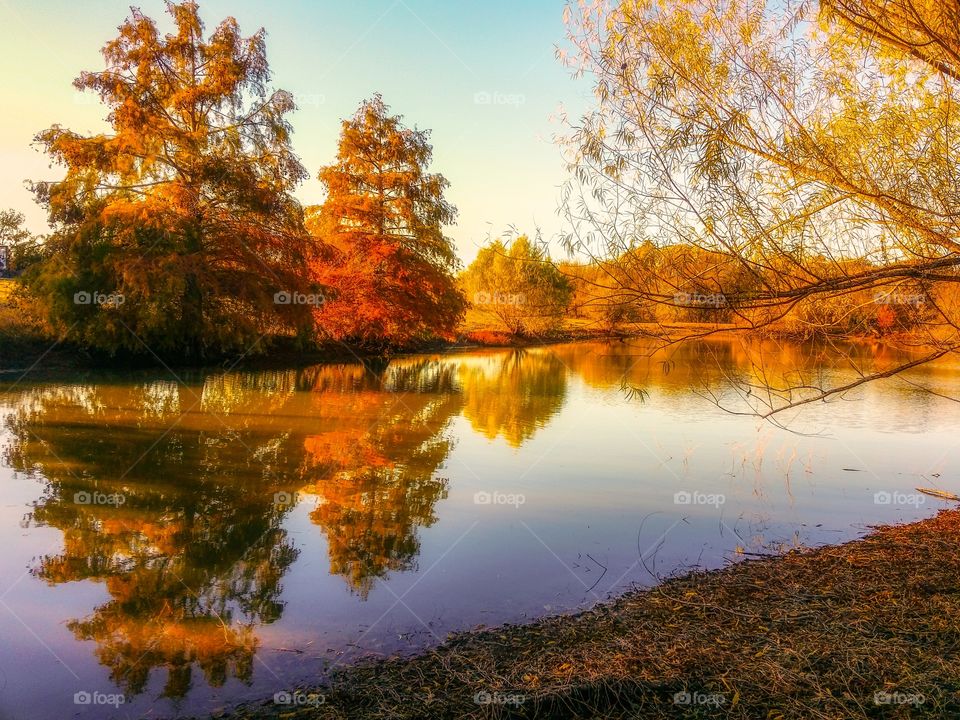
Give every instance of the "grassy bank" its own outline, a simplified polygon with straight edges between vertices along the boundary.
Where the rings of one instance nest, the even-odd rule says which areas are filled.
[[[327,686],[303,691],[323,694],[324,704],[296,708],[268,702],[235,710],[233,718],[631,718],[927,718],[960,717],[960,511],[944,511],[934,518],[914,524],[877,529],[863,540],[771,558],[749,559],[716,572],[697,572],[667,581],[654,589],[633,593],[583,614],[453,637],[444,646],[411,660],[395,660],[337,671]]]

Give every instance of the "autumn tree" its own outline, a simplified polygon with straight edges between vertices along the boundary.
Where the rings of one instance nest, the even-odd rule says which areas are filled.
[[[570,230],[565,244],[604,270],[606,288],[664,307],[686,308],[690,297],[721,297],[724,310],[737,327],[770,331],[800,314],[821,330],[866,306],[872,326],[914,331],[899,343],[917,353],[902,363],[863,373],[850,384],[830,385],[815,377],[798,377],[787,386],[738,385],[743,400],[762,414],[829,397],[960,349],[960,307],[955,286],[960,278],[960,209],[956,139],[959,129],[957,0],[838,0],[773,4],[758,0],[626,0],[615,5],[583,3],[569,8],[574,67],[595,77],[598,105],[570,131],[573,179],[564,192]],[[632,251],[647,243],[654,248],[653,272],[631,272]],[[927,308],[918,328],[916,314],[890,310],[904,300]],[[668,262],[682,250],[696,262]],[[810,312],[833,302],[841,313]],[[664,341],[676,340],[676,329],[661,328]]]
[[[462,280],[468,299],[476,309],[497,319],[513,334],[520,335],[543,332],[560,325],[573,291],[567,280],[550,261],[548,255],[522,234],[507,245],[501,240],[496,240],[480,250],[477,257],[463,274]]]
[[[895,59],[912,58],[954,81],[960,81],[960,2],[956,0],[821,0],[822,21],[833,24],[833,30],[848,34],[861,44],[866,37],[882,46],[881,52]]]
[[[33,184],[38,201],[45,205],[55,232],[48,242],[51,257],[32,278],[62,336],[110,351],[125,350],[196,359],[225,352],[247,351],[265,332],[291,332],[309,321],[309,305],[275,302],[276,293],[307,292],[304,270],[308,246],[301,208],[290,192],[307,174],[290,147],[291,129],[286,117],[295,107],[290,93],[271,90],[263,30],[244,38],[234,18],[226,18],[207,38],[195,2],[166,3],[175,28],[171,34],[161,34],[153,20],[135,9],[103,51],[105,69],[81,74],[74,83],[78,90],[95,92],[107,108],[108,132],[86,136],[55,125],[35,139],[66,172],[63,180]],[[97,302],[102,297],[121,298],[111,302]]]
[[[333,248],[334,258],[312,264],[313,278],[326,288],[326,301],[315,312],[320,330],[337,340],[368,344],[401,345],[434,336],[452,337],[466,305],[453,280],[457,262],[452,241],[443,234],[443,226],[453,222],[457,211],[443,196],[449,183],[442,175],[428,172],[432,154],[428,131],[405,128],[400,116],[393,115],[378,94],[373,99],[363,102],[354,116],[343,122],[336,163],[322,169],[319,176],[328,193],[323,205],[308,209],[308,227],[325,245]]]
[[[0,277],[21,272],[32,263],[38,260],[42,252],[39,239],[33,236],[24,226],[25,219],[23,214],[11,209],[0,211],[0,255],[0,259],[5,260],[5,267],[0,267]]]

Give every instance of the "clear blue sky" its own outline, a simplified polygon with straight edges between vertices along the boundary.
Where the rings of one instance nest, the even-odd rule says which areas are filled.
[[[536,223],[550,236],[562,226],[557,214],[558,188],[566,176],[561,155],[552,137],[562,129],[557,119],[561,107],[574,119],[589,105],[590,87],[585,81],[575,81],[554,56],[555,46],[564,43],[563,0],[486,0],[480,3],[445,0],[273,0],[200,0],[201,13],[209,31],[228,14],[236,17],[247,36],[262,26],[268,31],[268,54],[276,85],[294,92],[301,106],[294,116],[294,147],[313,177],[296,192],[304,204],[318,202],[322,191],[315,172],[334,157],[340,120],[352,113],[362,99],[377,91],[411,125],[433,129],[434,167],[452,182],[449,198],[460,210],[458,224],[448,229],[463,260],[470,261],[489,233],[496,235],[511,224],[531,233]],[[45,156],[29,145],[34,133],[56,122],[80,132],[101,131],[104,112],[92,95],[77,95],[70,82],[83,70],[102,69],[100,50],[129,12],[126,0],[0,0],[0,23],[4,37],[0,50],[0,208],[12,207],[25,213],[32,231],[46,231],[45,215],[22,185],[24,180],[56,177]],[[167,26],[162,0],[145,0],[138,7]]]

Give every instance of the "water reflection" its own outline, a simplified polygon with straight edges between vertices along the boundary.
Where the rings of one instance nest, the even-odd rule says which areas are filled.
[[[197,422],[193,409],[201,399],[197,389],[168,383],[152,383],[130,387],[87,386],[31,390],[7,421],[14,438],[6,459],[12,467],[44,478],[45,491],[26,518],[31,523],[61,529],[64,540],[62,552],[41,557],[30,572],[51,585],[83,580],[101,583],[111,598],[85,618],[69,620],[68,627],[78,639],[96,641],[98,660],[110,668],[112,681],[129,693],[142,692],[153,668],[167,669],[166,695],[180,697],[190,689],[195,665],[210,686],[221,686],[230,676],[248,682],[257,645],[254,625],[273,622],[282,612],[280,579],[297,554],[281,524],[286,510],[273,502],[274,493],[293,489],[300,483],[296,469],[252,460],[282,455],[287,438],[237,425]]]
[[[96,656],[116,685],[132,695],[146,690],[152,671],[165,671],[164,696],[179,699],[200,683],[219,688],[231,679],[250,683],[263,628],[280,620],[285,609],[283,582],[300,553],[314,549],[324,536],[330,571],[356,599],[367,601],[379,580],[417,568],[422,529],[434,525],[451,488],[445,465],[458,440],[472,434],[484,439],[476,453],[494,453],[496,443],[517,451],[562,414],[575,388],[602,389],[604,403],[624,403],[621,385],[647,388],[662,411],[703,402],[696,390],[722,393],[730,379],[804,377],[841,372],[852,356],[863,366],[899,360],[886,349],[852,345],[847,356],[811,346],[745,344],[735,341],[687,344],[658,353],[636,342],[409,358],[368,364],[322,366],[286,371],[214,373],[187,377],[186,382],[110,380],[40,385],[0,394],[0,402],[8,404],[5,464],[40,481],[43,489],[25,518],[25,526],[56,528],[62,535],[62,550],[36,558],[29,571],[50,586],[85,580],[102,588],[107,599],[66,624],[76,639],[96,642]],[[888,403],[886,415],[872,421],[924,424],[928,410],[912,387],[909,404]],[[312,533],[293,538],[288,529],[292,513],[305,506]],[[559,504],[577,488],[549,485]],[[575,412],[589,410],[592,402],[579,395]],[[933,365],[920,377],[935,380],[938,371]],[[455,418],[469,431],[454,432]]]
[[[303,445],[306,457],[304,494],[315,497],[316,506],[309,517],[326,532],[331,573],[342,575],[357,594],[366,599],[375,581],[390,572],[412,569],[419,551],[418,528],[430,526],[435,520],[434,506],[447,495],[447,479],[436,476],[452,448],[452,439],[445,431],[451,418],[461,412],[462,396],[454,390],[452,365],[425,361],[398,365],[390,374],[374,376],[358,367],[320,368],[311,373],[310,389],[315,393],[313,414],[319,431],[304,437]]]
[[[650,342],[639,340],[585,346],[573,344],[557,347],[553,352],[561,364],[591,387],[603,390],[619,386],[625,397],[643,398],[651,392],[675,407],[694,412],[705,410],[704,403],[712,403],[728,411],[743,413],[766,410],[768,402],[780,407],[788,397],[794,401],[802,399],[805,389],[837,386],[870,374],[888,371],[911,359],[908,349],[899,349],[877,342],[842,341],[797,343],[767,339],[726,337],[680,343],[663,348]],[[862,397],[893,393],[909,399],[909,405],[893,405],[885,411],[911,416],[918,409],[936,406],[936,396],[916,391],[920,388],[951,383],[957,367],[948,360],[920,366],[888,382],[881,381],[863,389]],[[765,388],[776,389],[774,396],[765,397]]]
[[[418,550],[417,528],[434,522],[434,505],[445,496],[447,480],[435,476],[452,446],[443,429],[462,406],[462,395],[453,392],[453,367],[423,360],[387,367],[335,366],[287,372],[218,374],[193,385],[161,382],[42,387],[20,394],[6,424],[14,440],[5,452],[8,466],[44,480],[44,492],[25,519],[26,524],[56,527],[64,534],[63,551],[40,558],[30,572],[51,585],[82,580],[100,582],[111,597],[85,618],[69,620],[68,626],[78,639],[96,641],[99,661],[111,669],[111,679],[131,695],[143,691],[153,668],[167,670],[166,696],[180,697],[190,689],[195,666],[215,688],[231,677],[248,682],[258,644],[254,627],[276,621],[283,611],[281,578],[298,554],[282,524],[298,493],[315,496],[317,505],[309,517],[327,534],[331,572],[342,576],[358,594],[365,597],[377,577],[414,566]]]
[[[460,365],[459,378],[465,398],[464,414],[476,431],[493,440],[502,435],[511,446],[517,447],[530,438],[554,416],[562,407],[567,387],[566,367],[558,355],[550,351],[531,351],[519,349],[491,356],[482,356],[474,362],[465,362]]]

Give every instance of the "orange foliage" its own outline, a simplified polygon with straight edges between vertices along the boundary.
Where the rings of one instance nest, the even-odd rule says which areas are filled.
[[[467,333],[466,339],[470,342],[483,345],[509,345],[512,340],[512,335],[506,331],[486,330],[478,330]]]
[[[49,258],[40,264],[33,285],[63,337],[111,352],[127,351],[196,358],[254,350],[265,332],[305,333],[312,317],[305,304],[276,302],[278,293],[309,293],[304,258],[321,250],[310,246],[303,224],[303,209],[291,192],[308,175],[290,146],[289,114],[295,107],[291,93],[272,89],[263,30],[245,39],[233,18],[224,19],[206,39],[196,2],[167,2],[174,32],[165,34],[154,21],[135,8],[103,51],[105,70],[81,73],[74,86],[96,93],[105,106],[109,132],[84,136],[55,124],[36,136],[52,160],[67,169],[62,181],[34,183],[36,198],[45,206],[54,232],[46,243]],[[108,309],[71,302],[75,292],[119,293],[126,301]]]
[[[374,447],[358,442],[358,432],[349,430],[332,431],[319,435],[313,435],[305,438],[304,445],[309,461],[316,465],[330,465],[337,468],[348,467],[390,467],[393,463]]]
[[[313,279],[327,289],[326,301],[314,313],[320,329],[332,338],[368,344],[403,344],[433,336],[452,337],[466,307],[452,275],[458,265],[451,240],[443,235],[442,225],[453,222],[457,210],[442,197],[448,182],[440,175],[425,172],[432,154],[427,132],[403,128],[399,116],[391,116],[379,96],[362,104],[355,116],[343,123],[337,162],[320,171],[319,178],[327,187],[328,196],[323,206],[308,209],[307,228],[332,250],[333,257],[311,263]]]

